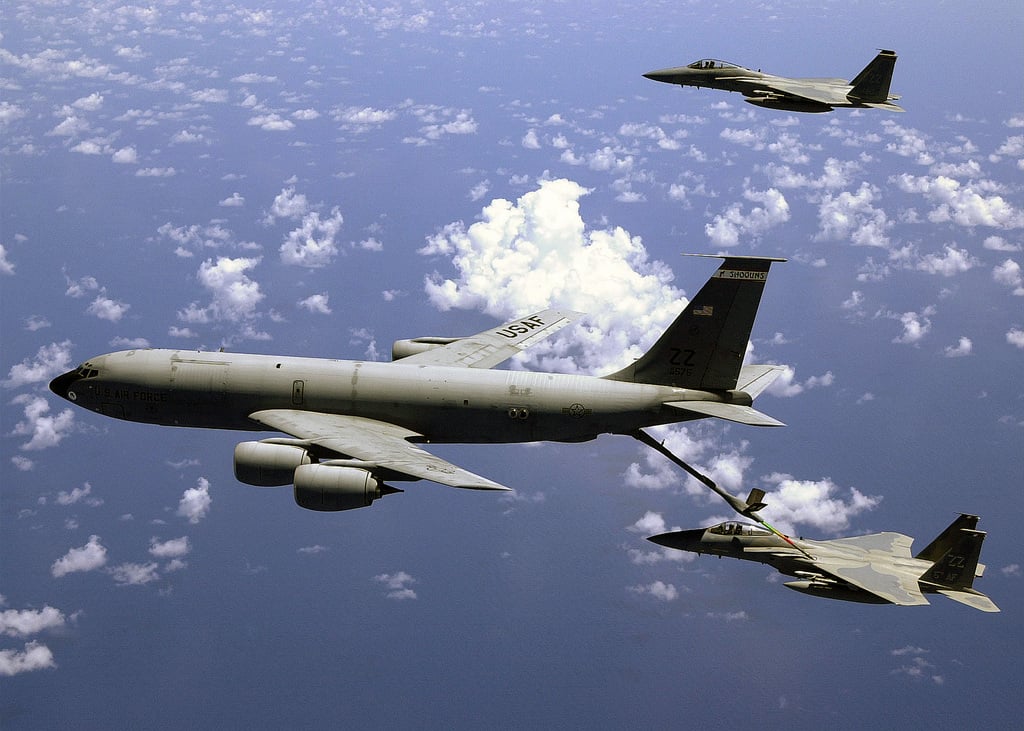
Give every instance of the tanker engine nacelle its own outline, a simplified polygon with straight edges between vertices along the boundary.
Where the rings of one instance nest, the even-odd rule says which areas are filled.
[[[298,467],[294,474],[294,499],[299,506],[310,510],[321,511],[339,511],[367,507],[383,494],[398,491],[385,485],[366,470],[354,467],[325,464],[309,464]]]
[[[397,340],[393,343],[392,350],[392,360],[396,361],[409,356],[430,350],[463,339],[459,337],[436,337],[428,336],[418,338]]]
[[[292,484],[295,472],[300,466],[309,465],[313,461],[308,451],[302,447],[290,445],[255,441],[248,441],[236,445],[234,452],[234,472],[237,480],[246,484],[261,487],[274,487]]]
[[[381,483],[369,470],[349,464],[316,463],[308,450],[301,446],[274,442],[249,441],[237,444],[234,454],[234,468],[236,479],[247,484],[265,488],[294,484],[294,498],[299,507],[319,511],[338,511],[366,507],[383,495],[401,491]]]

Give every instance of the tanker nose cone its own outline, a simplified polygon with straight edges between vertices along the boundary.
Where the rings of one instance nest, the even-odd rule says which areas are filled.
[[[64,399],[70,400],[69,395],[72,386],[80,377],[76,369],[75,371],[70,371],[58,376],[51,381],[49,385],[50,390],[55,394]]]

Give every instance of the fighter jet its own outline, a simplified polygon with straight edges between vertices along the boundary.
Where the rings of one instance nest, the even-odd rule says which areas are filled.
[[[892,50],[882,50],[851,82],[838,78],[791,78],[767,74],[720,60],[703,59],[682,67],[667,68],[646,73],[644,77],[657,81],[684,86],[704,87],[740,92],[746,97],[745,101],[757,106],[787,111],[817,113],[832,111],[836,107],[874,108],[900,112],[905,111],[893,102],[901,97],[888,92],[897,55]]]
[[[978,561],[986,533],[976,530],[979,516],[962,514],[919,554],[911,555],[912,538],[903,534],[888,532],[822,541],[782,537],[759,527],[737,522],[726,522],[704,529],[678,531],[652,536],[647,540],[669,548],[760,562],[796,579],[785,583],[786,587],[815,596],[856,602],[903,605],[929,604],[924,594],[938,593],[984,612],[1000,612],[990,598],[972,588],[974,579],[983,575],[985,566]]]
[[[270,355],[159,349],[121,351],[92,358],[50,382],[51,391],[79,406],[102,415],[130,421],[169,426],[282,432],[288,436],[239,443],[233,452],[236,479],[252,486],[294,486],[294,499],[303,508],[327,511],[366,507],[382,495],[399,491],[384,482],[423,479],[454,487],[485,490],[508,490],[505,486],[447,462],[417,446],[426,443],[512,443],[538,441],[580,442],[605,433],[629,434],[646,426],[713,417],[756,426],[779,426],[783,423],[752,408],[752,401],[781,373],[781,365],[741,365],[771,263],[784,259],[729,256],[648,352],[622,370],[600,377],[491,369],[577,318],[579,313],[550,309],[468,337],[424,337],[394,342],[391,363]]]

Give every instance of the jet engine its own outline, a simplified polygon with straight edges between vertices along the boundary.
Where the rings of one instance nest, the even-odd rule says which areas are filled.
[[[832,111],[833,107],[827,104],[810,100],[789,99],[778,95],[766,95],[758,97],[745,98],[744,101],[753,105],[770,109],[810,113],[823,113]]]
[[[418,338],[398,340],[393,343],[392,350],[392,360],[396,361],[406,357],[433,349],[463,339],[458,337],[436,337],[428,336]]]
[[[355,467],[324,464],[307,464],[296,468],[294,475],[294,499],[299,506],[310,510],[321,511],[339,511],[366,507],[382,495],[400,491],[380,482],[367,470]]]
[[[273,487],[292,484],[295,472],[301,465],[309,465],[312,461],[308,451],[300,446],[252,441],[237,444],[234,451],[234,470],[236,479],[246,484],[261,487]]]

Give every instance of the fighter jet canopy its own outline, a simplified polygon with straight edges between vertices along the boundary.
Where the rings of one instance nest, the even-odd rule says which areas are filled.
[[[688,65],[688,68],[695,69],[742,69],[744,67],[724,61],[712,59],[703,59],[694,62]]]
[[[772,535],[769,531],[753,525],[739,522],[730,521],[715,525],[709,528],[707,532],[717,535],[760,536]]]

